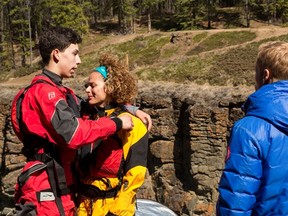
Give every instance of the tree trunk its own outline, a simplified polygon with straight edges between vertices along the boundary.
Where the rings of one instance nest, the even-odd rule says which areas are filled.
[[[275,0],[273,2],[273,22],[274,24],[277,20],[277,13],[276,4]]]
[[[8,56],[9,60],[10,58],[12,62],[12,68],[14,69],[16,68],[16,64],[15,55],[14,46],[12,38],[13,38],[11,27],[12,26],[11,22],[12,24],[11,18],[9,15],[7,18],[7,29],[8,35],[7,40],[6,38],[8,45],[6,46],[9,46],[10,44],[11,54],[9,52]],[[11,9],[10,8],[8,3],[7,8],[7,13],[9,13]]]
[[[30,0],[26,0],[27,6],[27,13],[28,21],[29,39],[30,55],[30,67],[32,64],[33,53],[32,50],[32,40],[31,27],[31,23],[30,8]]]
[[[193,6],[192,10],[192,14],[193,26],[196,26],[197,25],[196,20],[196,14],[197,12],[196,7],[196,3],[194,2],[193,1],[192,8]]]
[[[22,44],[22,48],[21,61],[21,66],[24,67],[26,66],[26,55],[25,54],[26,50],[24,46]]]
[[[210,3],[211,5],[210,0],[207,0],[207,17],[208,21],[207,28],[210,29],[211,29],[211,22],[210,11],[211,7],[210,9],[211,6]]]
[[[121,33],[125,33],[125,23],[124,8],[124,0],[119,0],[118,7],[118,24],[120,28],[120,31]]]
[[[131,16],[131,27],[133,35],[135,32],[136,34],[136,30],[135,17],[133,16]]]
[[[21,57],[21,66],[24,67],[26,66],[26,50],[27,52],[25,45],[25,43],[24,45],[22,41],[21,48],[22,52]],[[22,30],[21,33],[22,33],[22,37],[25,38],[25,34],[24,30]],[[23,27],[21,28],[23,29]]]
[[[246,21],[246,27],[249,28],[250,26],[250,17],[249,4],[249,0],[245,0],[245,7]]]
[[[148,9],[147,20],[148,18],[148,31],[150,34],[151,30],[151,20],[150,9]]]
[[[97,23],[97,10],[92,10],[92,23],[90,24],[94,24]],[[96,5],[97,5],[97,1],[93,0],[90,0],[90,1],[93,6]]]
[[[1,21],[0,26],[0,69],[1,71],[3,60],[3,56],[2,58],[3,54],[4,48],[3,46],[5,37],[4,39],[4,6],[1,6],[0,17],[0,23]]]
[[[11,40],[12,38],[12,34],[10,37],[11,39],[10,39],[10,43],[12,58],[11,57],[13,65],[13,67],[12,65],[13,69],[16,69],[16,65],[15,54],[13,41]]]

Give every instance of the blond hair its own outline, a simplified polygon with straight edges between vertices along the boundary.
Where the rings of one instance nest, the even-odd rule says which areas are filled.
[[[257,63],[256,63],[260,70],[260,73],[263,73],[265,69],[268,69],[271,73],[273,78],[280,80],[288,80],[288,43],[283,41],[275,41],[271,42],[268,42],[263,44],[259,47],[257,59]]]
[[[104,66],[107,68],[108,74],[107,78],[105,82],[106,89],[106,93],[112,97],[113,102],[120,103],[118,104],[123,104],[132,103],[135,98],[136,98],[138,89],[137,86],[137,81],[136,79],[129,71],[128,65],[127,65],[122,61],[116,57],[116,56],[109,53],[105,53],[100,56],[99,60],[100,66]]]

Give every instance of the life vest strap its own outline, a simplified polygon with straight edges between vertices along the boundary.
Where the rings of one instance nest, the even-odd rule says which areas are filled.
[[[110,198],[115,197],[120,188],[118,187],[105,191],[101,190],[97,187],[93,185],[85,184],[80,182],[78,186],[79,186],[79,192],[83,195],[88,198],[95,199],[95,198],[99,199]]]
[[[42,162],[43,163],[38,163],[24,171],[18,178],[18,183],[19,187],[23,187],[23,186],[27,181],[31,175],[40,170],[45,169],[47,172],[48,178],[50,185],[51,189],[46,189],[49,191],[41,191],[37,193],[36,194],[38,201],[43,201],[48,199],[55,200],[57,206],[60,214],[61,216],[65,216],[63,205],[61,199],[61,195],[66,195],[70,193],[70,189],[67,187],[66,180],[64,172],[64,169],[57,162],[57,161],[47,154],[46,153],[42,153],[42,154],[37,153],[33,155],[33,160]]]
[[[47,165],[43,163],[38,163],[36,164],[35,164],[23,172],[19,175],[17,180],[18,182],[19,187],[23,187],[23,186],[27,181],[31,175],[38,171],[43,170],[41,169],[46,169]]]

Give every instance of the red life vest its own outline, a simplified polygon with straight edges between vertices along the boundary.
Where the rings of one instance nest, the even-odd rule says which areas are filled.
[[[122,173],[123,165],[123,154],[122,143],[120,139],[117,135],[115,135],[96,143],[81,148],[80,168],[83,173],[84,170],[85,175],[89,175],[96,178],[105,178],[118,177],[119,174]]]
[[[124,173],[124,158],[122,140],[115,134],[111,136],[104,140],[99,141],[90,145],[81,147],[78,152],[77,170],[85,176],[92,177],[96,179],[114,178],[118,178],[119,180],[118,186],[115,188],[111,188],[107,191],[103,191],[96,187],[92,185],[83,184],[82,182],[78,182],[78,188],[79,192],[87,197],[96,198],[107,198],[116,196],[121,186]],[[118,116],[123,110],[116,110],[109,116]]]
[[[39,147],[35,142],[34,137],[30,135],[26,137],[23,129],[24,125],[22,123],[22,101],[28,89],[38,83],[47,83],[47,85],[53,85],[44,80],[38,80],[24,89],[20,90],[12,104],[11,116],[13,128],[17,136],[24,144],[23,150],[24,155],[28,157],[28,162],[24,167],[21,174],[18,176],[17,183],[15,187],[15,204],[17,215],[36,215],[67,216],[71,216],[75,215],[75,205],[69,189],[68,189],[64,172],[63,167],[53,158],[58,156],[54,148],[54,144],[48,142],[44,139],[40,142],[42,146],[48,147],[43,150],[39,151]],[[38,143],[42,138],[37,137]]]

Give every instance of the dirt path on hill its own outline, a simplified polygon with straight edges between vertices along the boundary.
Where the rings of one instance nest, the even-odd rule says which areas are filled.
[[[242,28],[226,29],[222,29],[200,30],[181,31],[171,32],[166,32],[154,31],[150,33],[146,33],[126,35],[112,35],[108,39],[101,41],[96,44],[93,44],[93,46],[85,47],[84,46],[81,52],[81,54],[85,55],[100,49],[108,45],[112,45],[122,43],[126,43],[124,42],[130,41],[138,37],[145,37],[161,33],[161,35],[164,35],[171,36],[172,33],[177,34],[182,34],[180,35],[189,34],[198,34],[203,32],[207,32],[208,34],[209,35],[221,32],[247,31],[251,31],[256,33],[257,37],[253,40],[246,43],[243,43],[243,45],[253,42],[263,40],[263,39],[275,36],[279,36],[284,34],[288,34],[288,28],[283,28],[278,26],[274,26],[262,25],[261,26],[257,25],[257,26],[249,28]],[[231,48],[229,47],[225,47],[224,49]],[[240,45],[235,45],[238,46]]]
[[[237,47],[241,47],[245,46],[250,43],[257,42],[267,38],[275,37],[280,36],[286,34],[288,34],[288,28],[284,28],[276,26],[264,26],[256,28],[240,29],[231,29],[231,31],[243,31],[247,30],[248,31],[255,32],[256,34],[256,38],[253,40],[245,42],[241,44],[233,45],[225,47],[215,50],[215,49],[213,50],[201,53],[202,54],[208,53],[211,52],[215,52],[220,53],[224,52],[228,49],[234,48]],[[216,30],[215,33],[218,32],[224,32],[222,31]]]

